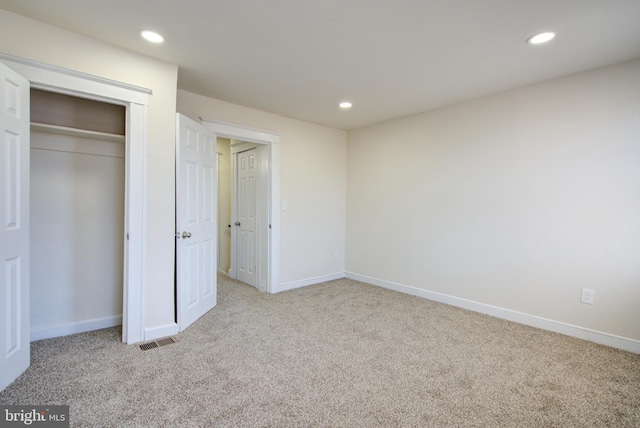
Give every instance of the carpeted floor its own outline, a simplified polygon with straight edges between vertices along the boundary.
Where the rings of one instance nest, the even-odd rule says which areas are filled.
[[[15,382],[0,394],[0,404],[70,404],[71,426],[92,427],[374,427],[424,426],[585,427],[640,427],[640,355],[598,345],[345,279],[273,295],[263,294],[248,286],[219,276],[219,305],[178,336],[178,343],[146,351],[122,344],[118,327],[32,343],[32,366]]]

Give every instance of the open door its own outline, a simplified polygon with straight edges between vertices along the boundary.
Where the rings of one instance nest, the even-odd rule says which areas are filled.
[[[216,135],[198,123],[180,114],[177,114],[176,172],[177,206],[176,213],[177,293],[178,329],[182,331],[215,306],[217,301],[217,180]]]
[[[30,118],[29,98],[30,82],[0,62],[0,128],[1,136],[0,159],[0,282],[0,318],[2,322],[0,326],[0,390],[4,389],[29,367],[30,359],[29,292],[29,159]]]
[[[257,225],[258,172],[257,149],[253,148],[239,153],[234,157],[237,163],[235,169],[237,190],[235,195],[236,203],[236,228],[235,251],[236,279],[252,286],[258,288],[257,273],[258,242]]]

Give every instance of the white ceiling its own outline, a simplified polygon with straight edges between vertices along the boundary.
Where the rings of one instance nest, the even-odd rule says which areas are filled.
[[[218,99],[340,129],[349,129],[389,119],[413,114],[548,79],[640,57],[640,0],[160,0],[0,0],[0,6],[4,9],[179,65],[178,88]],[[524,42],[530,35],[545,30],[557,31],[557,38],[545,46],[531,47]],[[137,31],[144,28],[157,30],[167,38],[163,45],[151,45],[140,38]],[[354,106],[350,111],[342,111],[336,105],[342,100],[351,100]]]

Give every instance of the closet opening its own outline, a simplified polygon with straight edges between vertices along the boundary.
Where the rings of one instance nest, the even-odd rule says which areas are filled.
[[[122,325],[125,246],[125,147],[126,107],[32,88],[31,93],[30,202],[30,259],[30,305],[31,341]]]

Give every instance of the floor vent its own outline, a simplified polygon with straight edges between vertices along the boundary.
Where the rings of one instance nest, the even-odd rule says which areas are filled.
[[[139,345],[139,347],[142,351],[146,351],[152,349],[176,343],[177,341],[176,339],[172,337],[167,337],[169,338],[158,339],[158,340],[145,343]]]
[[[158,339],[156,342],[158,346],[164,346],[176,343],[177,341],[172,337],[166,337],[168,338]]]

